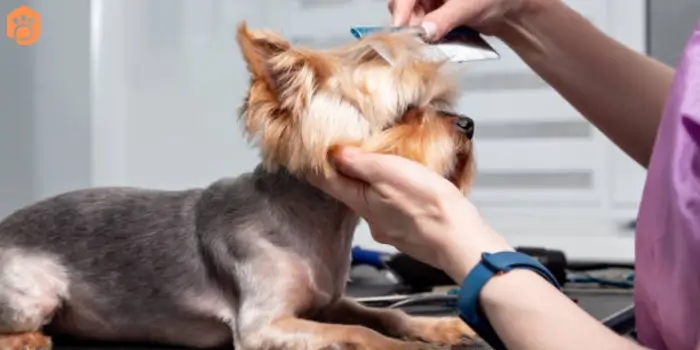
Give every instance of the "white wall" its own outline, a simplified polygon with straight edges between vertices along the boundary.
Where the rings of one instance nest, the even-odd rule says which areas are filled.
[[[33,83],[34,113],[33,117],[34,157],[34,197],[42,198],[64,191],[91,185],[90,170],[90,154],[91,150],[90,137],[91,114],[90,83],[90,11],[89,0],[74,0],[68,1],[34,0],[27,3],[41,15],[42,35],[32,48],[34,52],[34,76]]]
[[[32,119],[34,102],[33,90],[34,86],[34,75],[32,61],[35,53],[30,49],[21,50],[10,40],[0,40],[0,96],[0,217],[4,216],[13,210],[18,205],[30,202],[34,197],[33,164],[33,123]],[[0,3],[0,13],[4,14],[21,5],[21,0],[7,0]]]
[[[42,14],[42,38],[33,47],[21,49],[3,40],[1,74],[15,77],[36,76],[14,89],[3,79],[2,105],[0,127],[0,216],[28,201],[82,186],[123,185],[174,189],[203,186],[220,177],[236,175],[254,168],[258,153],[245,143],[235,118],[248,79],[234,39],[235,24],[246,19],[251,27],[265,26],[279,29],[292,40],[333,42],[353,40],[346,30],[353,24],[381,23],[388,20],[385,1],[365,0],[324,2],[271,0],[255,2],[239,0],[74,0],[63,2],[35,0],[29,4]],[[631,233],[619,229],[620,224],[634,217],[644,173],[596,132],[589,138],[569,147],[570,141],[532,140],[516,145],[530,150],[528,167],[535,172],[580,169],[593,173],[593,188],[582,190],[543,190],[543,176],[533,189],[517,188],[517,178],[499,188],[480,186],[473,197],[488,219],[514,243],[565,249],[570,256],[581,258],[632,259],[633,249]],[[466,82],[477,85],[465,91],[464,111],[478,118],[480,168],[489,182],[508,171],[514,173],[523,170],[509,151],[516,143],[493,136],[519,122],[563,121],[577,127],[589,128],[569,106],[544,86],[514,91],[504,88],[486,91],[477,82],[491,82],[503,72],[527,77],[528,69],[503,46],[495,42],[505,59],[475,67]],[[605,30],[639,51],[644,49],[644,9],[642,1],[570,1]],[[365,224],[360,226],[355,243],[390,250],[372,241]],[[571,152],[556,152],[557,147],[591,153],[575,159]]]
[[[95,145],[94,162],[95,182],[99,184],[121,184],[174,189],[193,186],[203,186],[221,176],[235,175],[249,170],[257,163],[257,153],[242,140],[236,117],[236,110],[242,100],[248,77],[236,47],[234,35],[235,23],[246,18],[253,26],[260,15],[261,8],[247,5],[245,10],[236,1],[150,0],[137,2],[94,1],[93,11],[99,48],[96,53],[94,124]]]
[[[42,35],[35,45],[24,47],[16,46],[12,40],[3,37],[0,44],[0,165],[0,217],[4,217],[19,206],[62,191],[90,185],[89,162],[90,89],[89,80],[90,57],[89,52],[89,1],[81,0],[58,2],[49,0],[17,1],[0,2],[0,12],[3,16],[21,5],[28,5],[42,15]]]

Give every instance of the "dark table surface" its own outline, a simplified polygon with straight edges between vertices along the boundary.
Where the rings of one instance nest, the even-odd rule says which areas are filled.
[[[601,320],[632,304],[633,300],[632,291],[623,289],[591,287],[586,285],[567,285],[564,292],[573,299],[586,311],[594,317]],[[385,295],[391,291],[393,287],[384,280],[371,275],[375,272],[360,270],[353,282],[348,285],[347,294],[353,297],[365,297],[381,295]],[[172,347],[156,346],[133,344],[126,344],[83,342],[62,338],[54,338],[54,349],[61,350],[81,350],[96,349],[128,350],[139,349],[144,350],[167,349],[177,349]],[[427,306],[411,306],[403,309],[410,314],[426,316],[442,316],[454,314],[453,309],[445,306],[433,305]],[[489,345],[482,344],[461,348],[459,350],[490,349]]]

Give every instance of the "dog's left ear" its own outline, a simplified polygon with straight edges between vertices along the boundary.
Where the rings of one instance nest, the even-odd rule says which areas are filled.
[[[287,41],[273,32],[264,30],[249,30],[244,22],[238,26],[237,39],[244,59],[253,79],[259,81],[264,81],[272,95],[276,96],[278,102],[283,107],[295,107],[290,104],[300,101],[290,101],[289,99],[304,93],[311,91],[316,83],[322,60],[314,59],[313,53],[294,50]],[[310,84],[310,86],[299,86],[303,84]]]
[[[323,55],[313,50],[292,47],[287,41],[273,32],[262,30],[249,30],[244,22],[237,29],[237,40],[251,77],[251,81],[243,104],[239,110],[239,116],[244,122],[244,132],[249,141],[256,140],[260,149],[263,163],[268,170],[275,170],[280,164],[292,172],[319,166],[310,164],[309,157],[312,153],[309,144],[302,142],[301,129],[301,118],[305,115],[304,111],[321,82],[331,75],[330,65]],[[318,151],[318,156],[319,162],[326,162],[325,151]]]
[[[249,31],[245,22],[238,25],[237,40],[241,49],[243,57],[251,74],[253,79],[263,79],[272,88],[277,89],[280,77],[280,72],[274,66],[273,60],[277,57],[290,49],[289,43],[282,38],[271,32],[261,30]]]

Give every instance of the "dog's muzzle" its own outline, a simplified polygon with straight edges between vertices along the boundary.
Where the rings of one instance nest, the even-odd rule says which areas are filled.
[[[455,125],[460,132],[463,133],[470,141],[473,137],[475,127],[474,122],[471,118],[461,115],[457,115],[456,122],[455,120]]]

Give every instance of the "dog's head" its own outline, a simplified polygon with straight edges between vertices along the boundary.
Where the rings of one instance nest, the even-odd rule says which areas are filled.
[[[407,34],[396,33],[370,36],[339,48],[328,50],[316,50],[291,46],[286,40],[272,32],[248,29],[244,23],[238,27],[237,40],[251,76],[250,85],[241,112],[247,137],[258,141],[264,167],[272,172],[280,166],[297,175],[313,172],[328,174],[333,171],[327,156],[344,145],[352,145],[371,152],[395,154],[418,162],[441,174],[466,193],[471,181],[473,165],[471,139],[474,129],[473,120],[451,112],[458,90],[451,71],[444,69],[444,63],[436,61],[413,59],[414,55],[424,45]],[[372,48],[372,44],[379,44],[390,51],[397,64],[391,65]]]

